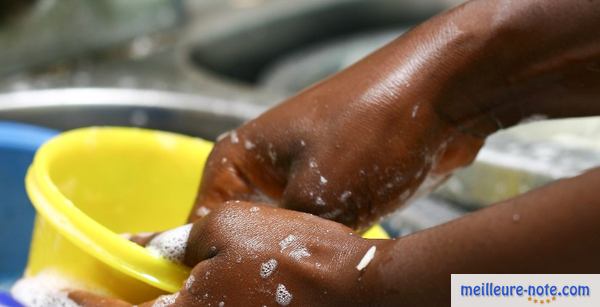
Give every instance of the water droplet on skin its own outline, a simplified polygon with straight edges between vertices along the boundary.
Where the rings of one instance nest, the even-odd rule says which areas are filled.
[[[223,157],[221,160],[221,164],[226,164],[227,162],[228,161],[226,157]]]
[[[254,213],[259,211],[260,209],[260,208],[256,206],[252,206],[249,210],[250,212]]]
[[[520,221],[520,214],[516,213],[514,215],[513,213],[512,219],[515,223],[516,222]]]
[[[300,144],[302,147],[306,146],[306,144],[304,140],[300,140]]]
[[[222,301],[220,302],[219,302],[218,306],[220,307],[224,307],[225,305],[226,304]]]
[[[327,184],[328,180],[323,176],[320,176],[320,184],[323,185]]]

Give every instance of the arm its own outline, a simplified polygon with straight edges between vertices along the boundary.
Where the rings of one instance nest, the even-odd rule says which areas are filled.
[[[357,228],[365,227],[420,193],[434,187],[457,168],[471,163],[487,135],[501,128],[513,125],[535,113],[554,117],[600,115],[600,39],[595,35],[600,26],[600,2],[584,0],[524,1],[475,0],[431,19],[344,71],[307,89],[226,136],[216,146],[208,162],[191,220],[198,219],[227,200],[265,201],[277,206],[311,213]]]
[[[373,282],[373,297],[380,297],[385,302],[407,302],[406,306],[439,306],[450,300],[450,274],[467,273],[522,273],[555,274],[576,273],[600,273],[600,235],[600,194],[596,191],[600,183],[600,169],[595,169],[585,174],[571,179],[565,179],[437,227],[394,241],[390,241],[379,249],[383,252],[374,259],[365,278]]]

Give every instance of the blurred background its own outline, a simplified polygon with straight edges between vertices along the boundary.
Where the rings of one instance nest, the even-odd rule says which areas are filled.
[[[25,123],[46,128],[38,144],[57,131],[92,125],[114,125],[137,126],[178,132],[213,140],[222,132],[232,129],[301,89],[346,67],[427,18],[462,2],[458,0],[157,0],[2,0],[0,4],[0,121]],[[473,165],[461,171],[433,194],[417,201],[386,219],[383,224],[392,235],[404,235],[438,224],[560,178],[575,175],[592,166],[600,164],[600,121],[596,118],[531,123],[501,132],[491,137]],[[15,171],[15,142],[24,138],[21,133],[31,126],[0,126],[0,150],[8,154],[0,157],[0,184],[5,187],[0,196],[0,214],[7,220],[20,211],[7,203],[27,202],[21,187],[25,170],[37,145],[20,149],[21,168]],[[8,233],[9,229],[0,227],[0,233]],[[22,193],[12,198],[7,197],[11,193]],[[9,181],[18,182],[9,188]]]

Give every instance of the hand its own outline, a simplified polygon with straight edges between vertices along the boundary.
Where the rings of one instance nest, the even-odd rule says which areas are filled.
[[[407,88],[396,98],[402,101],[391,101],[390,94],[378,81],[367,85],[372,80],[358,78],[369,74],[372,69],[360,68],[361,74],[351,69],[290,99],[254,120],[227,134],[217,143],[207,162],[195,208],[190,217],[191,222],[207,214],[228,200],[241,200],[266,202],[276,206],[314,214],[356,228],[365,227],[396,208],[416,194],[418,188],[425,180],[428,184],[424,190],[431,189],[454,169],[470,163],[482,144],[482,139],[460,133],[440,119],[428,103],[419,103],[417,86]]]
[[[361,278],[361,272],[356,267],[370,247],[392,241],[363,239],[345,226],[307,214],[242,202],[236,203],[230,202],[217,208],[205,218],[196,222],[191,231],[185,258],[186,264],[194,268],[190,277],[178,295],[176,303],[181,306],[218,306],[221,301],[226,306],[275,306],[279,305],[306,306],[343,306],[358,305],[369,300],[371,283]]]
[[[153,301],[145,303],[139,306],[152,306],[160,302],[175,303],[169,306],[338,306],[364,305],[372,301],[376,286],[375,278],[365,278],[371,260],[376,259],[386,243],[393,240],[367,240],[352,232],[349,227],[308,214],[244,202],[232,201],[219,206],[204,218],[195,222],[189,234],[183,262],[194,269],[180,291],[172,295],[162,296]],[[68,297],[76,303],[86,307],[107,306],[127,306],[126,302],[97,295],[84,291],[70,291]],[[373,257],[365,256],[370,249]]]

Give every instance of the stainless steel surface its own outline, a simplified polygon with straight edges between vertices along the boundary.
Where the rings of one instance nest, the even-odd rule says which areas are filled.
[[[181,21],[180,0],[106,0],[102,1],[88,0],[38,0],[17,18],[2,25],[0,31],[0,76],[16,72],[20,70],[54,63],[83,53],[101,49],[106,49],[117,44],[121,44],[137,36],[175,27]]]
[[[600,165],[600,118],[594,118],[558,120],[532,123],[500,132],[490,137],[472,165],[458,172],[436,192],[439,196],[450,199],[467,207],[477,208],[501,201],[520,194],[558,179],[575,176],[590,168]]]
[[[184,133],[212,140],[221,133],[239,126],[243,122],[256,116],[263,111],[262,107],[238,101],[228,101],[206,96],[182,94],[150,90],[112,89],[54,89],[0,94],[0,119],[26,122],[62,130],[95,125],[108,125],[135,126]]]
[[[419,1],[377,0],[370,1],[348,0],[323,0],[281,1],[249,1],[259,3],[248,8],[225,10],[197,20],[189,26],[181,45],[183,68],[198,85],[217,95],[225,97],[240,97],[257,103],[270,105],[284,97],[282,93],[258,86],[257,83],[264,70],[277,60],[302,49],[355,34],[411,25],[461,2],[449,0],[423,0]]]
[[[405,30],[385,30],[380,31],[357,34],[301,49],[275,61],[263,71],[259,82],[261,86],[282,94],[291,95],[351,65],[372,52],[400,36]]]
[[[468,211],[445,199],[433,196],[429,196],[416,200],[406,207],[399,210],[386,218],[382,224],[392,236],[397,237],[407,235],[422,230],[439,225],[460,217],[467,213]]]

